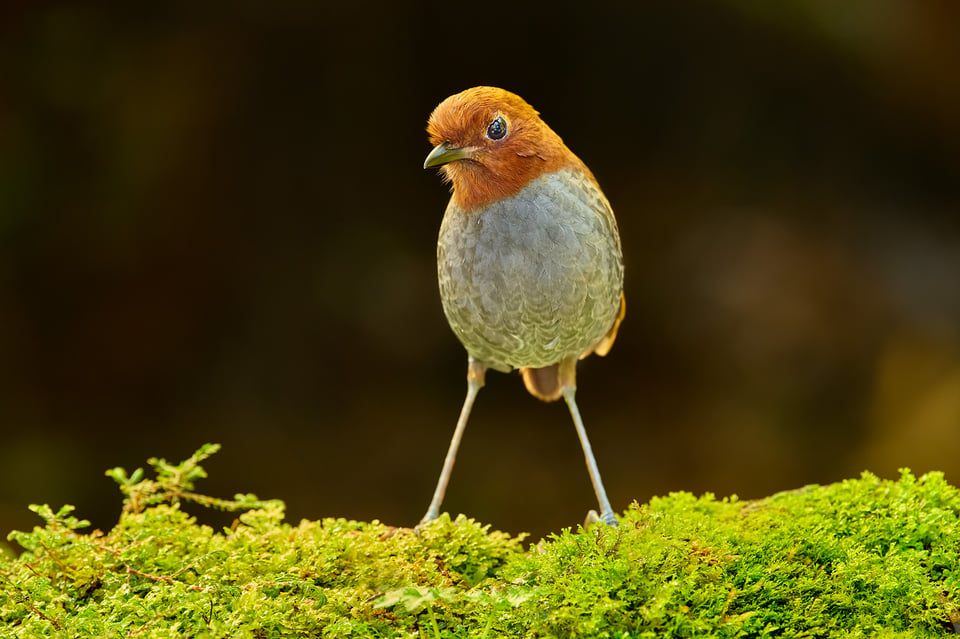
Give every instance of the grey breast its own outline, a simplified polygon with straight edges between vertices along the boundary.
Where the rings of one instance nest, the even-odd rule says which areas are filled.
[[[607,200],[591,181],[577,173],[566,170],[542,176],[515,195],[466,213],[451,199],[442,222],[438,243],[438,273],[443,308],[451,327],[471,356],[495,369],[508,370],[512,367],[543,367],[581,354],[593,347],[610,329],[618,311],[623,278],[622,256],[616,223]]]

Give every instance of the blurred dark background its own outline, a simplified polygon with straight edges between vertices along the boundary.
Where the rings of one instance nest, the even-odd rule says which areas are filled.
[[[73,504],[98,527],[110,527],[119,513],[120,495],[104,469],[143,466],[150,455],[182,460],[205,441],[223,443],[198,491],[224,496],[244,491],[287,501],[291,519],[339,516],[413,526],[427,506],[465,390],[466,357],[442,316],[435,280],[435,239],[449,193],[434,171],[424,171],[426,117],[445,96],[477,84],[500,85],[524,96],[595,172],[618,215],[626,257],[628,313],[613,353],[581,363],[578,398],[614,507],[675,490],[758,497],[780,490],[857,476],[864,468],[889,478],[905,465],[918,473],[938,469],[960,483],[960,7],[954,0],[827,3],[814,0],[503,4],[368,2],[181,2],[118,5],[12,2],[0,16],[0,532],[35,525],[27,503]],[[544,405],[527,396],[517,375],[490,374],[467,431],[445,506],[506,530],[541,535],[579,522],[595,502],[575,434],[563,404]]]

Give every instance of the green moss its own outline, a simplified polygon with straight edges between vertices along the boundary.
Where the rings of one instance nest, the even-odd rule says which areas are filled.
[[[145,480],[143,472],[108,471],[126,496],[119,522],[110,532],[79,532],[89,524],[72,516],[72,508],[32,507],[46,523],[30,532],[14,532],[8,537],[24,549],[20,556],[0,555],[0,637],[456,637],[938,637],[952,635],[959,621],[960,493],[935,472],[917,479],[905,470],[897,482],[870,475],[828,486],[813,486],[752,502],[676,493],[627,510],[618,529],[603,526],[563,531],[525,550],[521,538],[494,531],[462,516],[452,520],[445,515],[422,531],[339,519],[283,523],[283,503],[242,494],[228,501],[193,493],[193,483],[206,475],[199,463],[218,449],[210,444],[180,465],[150,459],[156,477]],[[232,528],[216,531],[180,509],[185,502],[240,512]]]

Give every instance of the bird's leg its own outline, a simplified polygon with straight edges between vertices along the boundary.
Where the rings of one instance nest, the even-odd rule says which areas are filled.
[[[478,393],[485,383],[486,365],[470,357],[468,361],[467,386],[467,392],[453,436],[450,443],[440,476],[431,502],[419,525],[420,526],[438,517],[441,504],[445,495],[456,456],[473,404]]]
[[[602,482],[596,461],[591,448],[575,398],[576,387],[574,383],[564,384],[563,395],[571,414],[584,454],[589,474],[601,509],[600,520],[611,526],[617,526],[618,522],[611,506]]]

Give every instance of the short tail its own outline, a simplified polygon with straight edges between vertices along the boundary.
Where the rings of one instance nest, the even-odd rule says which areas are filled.
[[[519,368],[526,388],[531,395],[543,401],[549,402],[558,400],[562,397],[564,388],[576,386],[576,358],[568,358],[556,364],[540,368]]]
[[[541,368],[520,368],[520,372],[526,388],[531,395],[543,401],[555,401],[561,397],[562,391],[558,373],[559,369],[559,364],[555,364],[550,366]]]

